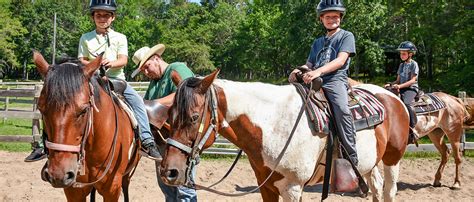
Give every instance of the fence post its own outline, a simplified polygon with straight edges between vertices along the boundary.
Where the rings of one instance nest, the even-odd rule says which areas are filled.
[[[463,132],[460,143],[461,143],[461,151],[463,156],[465,156],[465,152],[466,136],[466,130],[467,129],[463,128]],[[464,103],[466,102],[466,92],[464,91],[459,91],[458,94],[458,96],[462,101]],[[464,106],[462,107],[465,107],[466,104],[463,104]]]
[[[6,113],[9,109],[9,97],[5,97],[5,103],[4,110]],[[6,124],[7,117],[4,117],[3,120],[3,124]],[[10,87],[7,87],[7,91],[11,90],[10,89]]]
[[[32,135],[33,143],[35,142],[42,141],[36,137],[41,137],[40,134],[41,134],[40,131],[41,130],[40,125],[40,120],[38,119],[33,119],[32,122]],[[35,94],[33,102],[33,113],[37,111],[37,105],[40,94],[42,89],[42,85],[35,85]]]

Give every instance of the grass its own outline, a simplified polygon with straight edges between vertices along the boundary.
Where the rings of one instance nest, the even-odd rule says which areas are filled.
[[[30,143],[16,142],[0,142],[0,150],[4,151],[15,152],[31,152],[31,145]]]
[[[28,98],[20,97],[16,98],[14,97],[10,97],[9,100],[9,109],[23,109],[32,110],[33,108],[33,98]],[[5,103],[6,99],[7,98],[3,97],[1,98],[0,99],[0,109],[2,109],[2,111],[5,107]]]
[[[409,159],[426,158],[431,159],[436,158],[440,158],[440,154],[437,152],[406,152],[403,158],[405,159]],[[467,158],[474,158],[474,150],[466,150],[464,157]],[[452,153],[451,155],[450,159],[452,157]]]
[[[32,120],[30,119],[18,119],[8,118],[10,119],[6,119],[6,121],[0,120],[0,135],[31,135],[32,131]]]

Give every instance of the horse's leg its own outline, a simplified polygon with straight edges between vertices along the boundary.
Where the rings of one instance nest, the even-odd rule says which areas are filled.
[[[274,192],[272,189],[265,186],[262,186],[260,189],[260,191],[262,198],[264,202],[274,202],[279,200],[279,194]]]
[[[123,175],[122,182],[122,190],[124,198],[124,202],[128,202],[129,200],[129,195],[128,190],[130,182],[130,180],[129,175],[125,175],[124,177]]]
[[[394,201],[397,190],[397,184],[399,176],[399,168],[400,162],[392,166],[389,166],[384,164],[384,201]]]
[[[104,201],[105,202],[114,202],[118,201],[122,190],[121,185],[122,187],[122,174],[120,173],[113,173],[113,179],[107,180],[107,183],[103,184],[103,186],[97,187],[97,191],[102,194]]]
[[[448,136],[452,149],[453,153],[453,158],[454,156],[456,166],[455,175],[455,180],[453,186],[450,188],[455,189],[460,189],[461,184],[459,178],[460,174],[460,170],[462,161],[460,149],[460,140],[463,133],[462,127],[462,123],[455,132],[450,133],[446,135]]]
[[[430,139],[441,155],[441,161],[437,171],[435,175],[435,179],[433,183],[434,188],[435,187],[439,187],[441,186],[441,182],[440,181],[446,164],[448,160],[449,154],[450,153],[448,148],[444,142],[443,140],[444,134],[444,133],[441,129],[437,129],[428,134],[428,135]]]
[[[286,184],[280,183],[283,181],[286,183],[288,182],[285,180],[282,180],[275,183],[274,183],[276,187],[279,187],[280,194],[282,197],[283,201],[298,201],[300,200],[302,196],[303,186],[299,184]]]
[[[379,171],[377,166],[375,166],[372,170],[372,171],[364,175],[371,191],[373,195],[373,197],[372,195],[373,201],[380,201],[382,200],[383,186],[383,179]]]
[[[70,188],[65,188],[64,191],[68,202],[85,202],[88,195],[91,193],[92,187],[79,188],[75,188],[69,187]]]

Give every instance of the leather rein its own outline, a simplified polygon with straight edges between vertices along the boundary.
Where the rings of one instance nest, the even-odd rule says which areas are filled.
[[[96,112],[100,112],[95,103],[94,97],[93,86],[89,80],[89,87],[90,91],[89,104],[87,111],[88,115],[88,119],[82,136],[82,140],[80,145],[71,145],[67,144],[55,143],[45,140],[45,147],[52,150],[68,152],[74,153],[78,153],[79,157],[77,163],[79,168],[78,171],[80,175],[85,175],[85,146],[87,141],[90,134],[94,132],[92,129],[93,124],[93,114],[92,107]],[[73,187],[76,188],[81,188],[87,186],[92,185],[98,182],[103,179],[108,172],[110,168],[115,155],[118,133],[118,118],[116,106],[117,105],[113,104],[115,116],[115,125],[114,136],[111,150],[109,150],[109,154],[106,156],[110,156],[104,171],[102,173],[95,181],[86,183],[82,182],[74,182]],[[113,102],[113,98],[111,93],[111,89],[109,84],[107,81],[108,89],[108,93]],[[100,167],[103,168],[105,160]]]
[[[210,87],[208,91],[210,90],[210,96],[206,95],[206,100],[197,138],[204,132],[204,121],[205,121],[208,104],[210,101],[211,113],[211,122],[206,132],[199,141],[199,144],[195,144],[198,142],[198,138],[193,142],[193,148],[179,142],[170,138],[167,139],[167,144],[175,147],[185,152],[188,156],[188,166],[186,169],[186,181],[183,185],[188,187],[203,190],[225,196],[234,197],[247,195],[255,192],[261,188],[271,177],[280,163],[293,137],[300,120],[307,105],[309,103],[310,93],[308,93],[300,110],[294,125],[287,141],[276,160],[275,166],[265,180],[255,188],[249,191],[240,193],[227,193],[211,188],[224,180],[235,166],[241,154],[242,150],[241,149],[233,164],[223,178],[217,182],[209,186],[205,186],[197,184],[191,181],[192,168],[196,165],[196,158],[202,149],[202,147],[208,139],[212,131],[214,130],[216,139],[218,136],[218,131],[223,128],[230,127],[230,126],[224,118],[223,123],[223,127],[219,129],[216,129],[217,120],[217,104],[216,91],[214,87]],[[311,82],[310,86],[312,86]]]

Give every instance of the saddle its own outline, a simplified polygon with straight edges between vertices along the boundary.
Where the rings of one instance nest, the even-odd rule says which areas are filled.
[[[446,105],[439,97],[432,93],[426,93],[428,94],[424,94],[418,99],[420,100],[414,100],[416,101],[410,105],[415,109],[415,113],[420,115],[423,114],[432,113],[440,110],[447,107],[446,106]]]
[[[108,78],[108,82],[110,83],[111,90],[118,94],[123,96],[123,94],[127,86],[127,82],[125,80],[119,79],[114,79]]]

